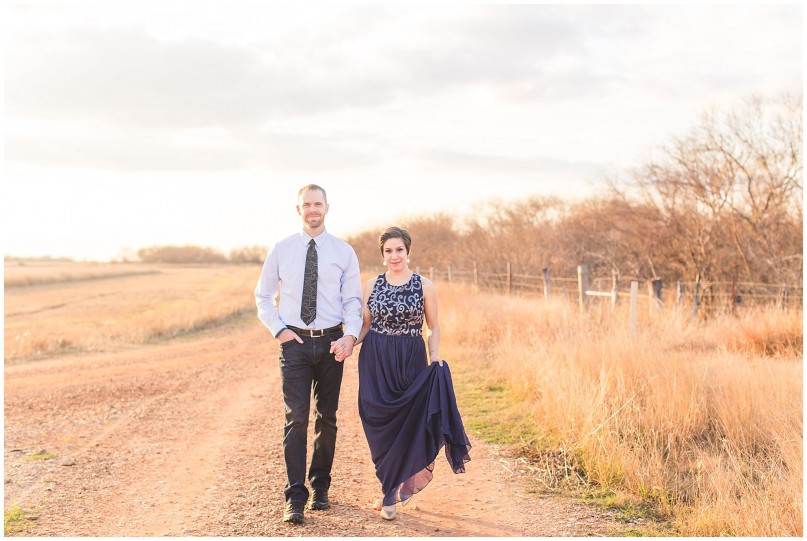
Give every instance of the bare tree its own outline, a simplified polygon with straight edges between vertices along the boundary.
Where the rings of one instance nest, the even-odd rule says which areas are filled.
[[[227,262],[224,254],[214,248],[189,245],[178,246],[172,245],[164,245],[141,248],[137,253],[142,262],[153,263],[190,264],[221,263]]]
[[[692,131],[665,149],[661,160],[648,163],[642,168],[638,179],[647,203],[659,209],[663,221],[685,239],[682,247],[693,270],[710,279],[733,277],[762,282],[793,280],[795,267],[801,268],[802,237],[794,232],[802,227],[802,127],[800,98],[784,96],[771,100],[751,98],[736,109],[726,112],[710,111]]]

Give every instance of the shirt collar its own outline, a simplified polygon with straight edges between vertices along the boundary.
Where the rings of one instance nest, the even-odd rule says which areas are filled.
[[[311,237],[305,230],[300,230],[300,238],[304,245],[307,246],[312,238],[314,239],[317,247],[321,247],[326,240],[328,234],[326,229],[321,233],[315,237]]]

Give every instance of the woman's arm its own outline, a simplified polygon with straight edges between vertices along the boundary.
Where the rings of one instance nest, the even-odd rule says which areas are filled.
[[[357,344],[361,343],[366,335],[369,331],[371,324],[371,314],[367,305],[375,283],[376,278],[372,278],[365,283],[363,290],[363,294],[362,317],[363,321],[359,337],[358,338]]]
[[[426,323],[429,331],[427,342],[428,346],[430,363],[436,362],[442,367],[443,360],[438,351],[440,339],[440,327],[438,319],[438,306],[436,289],[432,281],[422,277],[424,296],[424,304]]]

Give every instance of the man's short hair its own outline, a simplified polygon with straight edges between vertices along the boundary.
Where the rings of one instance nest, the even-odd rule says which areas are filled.
[[[304,186],[299,190],[298,195],[298,201],[302,195],[305,191],[312,190],[320,190],[323,195],[326,204],[327,202],[327,195],[325,189],[318,185],[314,184],[309,184]]]

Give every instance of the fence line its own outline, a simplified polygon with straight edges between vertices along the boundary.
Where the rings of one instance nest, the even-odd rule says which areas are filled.
[[[535,293],[547,298],[559,296],[571,301],[572,296],[568,290],[573,288],[574,296],[581,310],[586,310],[592,299],[610,299],[611,308],[615,310],[620,298],[629,298],[632,311],[638,300],[647,301],[650,314],[664,310],[664,282],[659,278],[640,279],[635,277],[621,278],[616,270],[610,278],[591,278],[585,265],[579,265],[577,278],[552,276],[549,267],[543,268],[541,274],[513,273],[510,262],[506,261],[501,272],[482,272],[476,262],[469,268],[461,269],[451,266],[441,269],[430,266],[426,274],[430,279],[472,284],[478,287],[500,290],[509,293]],[[693,281],[677,280],[672,288],[673,296],[669,304],[676,309],[682,309],[686,303],[691,302],[693,318],[700,312],[711,312],[725,310],[733,313],[741,305],[775,305],[783,309],[803,306],[803,286],[791,284],[769,284],[753,282],[727,281],[705,282],[698,274]],[[638,293],[641,281],[647,283],[647,293]],[[630,292],[621,290],[620,285],[630,282]],[[632,312],[632,326],[636,315]]]

